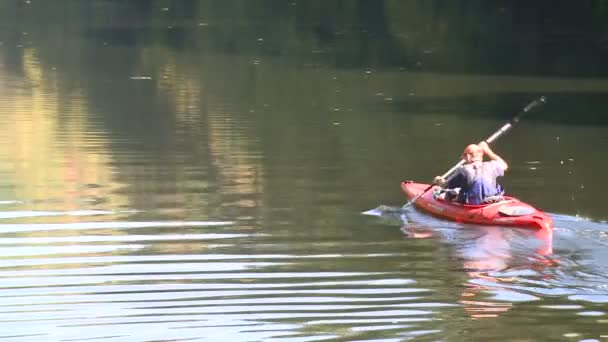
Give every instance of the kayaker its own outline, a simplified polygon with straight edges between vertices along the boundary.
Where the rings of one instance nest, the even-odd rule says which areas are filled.
[[[489,202],[501,196],[503,192],[501,187],[497,182],[497,177],[503,176],[505,171],[508,169],[508,165],[500,156],[493,152],[486,142],[482,142],[478,144],[469,144],[463,151],[462,158],[466,162],[450,176],[447,181],[440,176],[435,177],[433,183],[447,189],[452,189],[461,188],[456,197],[456,201],[465,204],[481,204],[485,202]],[[484,154],[488,156],[490,161],[483,161]]]

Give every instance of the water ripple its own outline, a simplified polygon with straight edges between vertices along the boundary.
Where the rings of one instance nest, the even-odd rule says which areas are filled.
[[[63,230],[81,230],[104,229],[132,229],[156,227],[213,227],[231,225],[235,223],[231,221],[193,221],[187,222],[183,221],[149,222],[112,221],[114,222],[89,222],[67,223],[52,223],[47,224],[43,223],[35,224],[0,224],[0,231],[4,233],[46,231]]]

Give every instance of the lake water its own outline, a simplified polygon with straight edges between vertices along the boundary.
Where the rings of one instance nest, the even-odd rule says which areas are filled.
[[[461,27],[462,41],[427,40],[435,30],[445,36],[453,24],[452,9],[416,8],[418,16],[440,13],[430,33],[424,24],[398,19],[399,2],[380,1],[360,7],[338,1],[314,2],[180,1],[8,1],[0,5],[0,341],[533,341],[541,340],[600,341],[608,339],[608,219],[605,176],[608,127],[604,118],[608,80],[589,74],[588,63],[571,70],[568,58],[556,60],[539,52],[532,61],[512,53],[475,64],[488,56],[464,43],[468,27]],[[548,102],[493,145],[511,166],[502,183],[509,193],[552,214],[556,225],[552,237],[524,230],[461,225],[436,219],[416,211],[369,216],[361,212],[384,205],[397,209],[406,202],[398,184],[405,179],[428,181],[457,162],[463,146],[486,138],[530,101],[544,94]],[[524,43],[533,48],[544,44],[537,31]],[[501,8],[495,13],[516,13],[517,8]]]

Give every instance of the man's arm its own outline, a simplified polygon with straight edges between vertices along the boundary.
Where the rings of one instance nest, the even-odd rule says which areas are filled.
[[[498,162],[501,167],[506,171],[508,169],[508,165],[498,154],[494,153],[487,143],[485,141],[478,144],[482,149],[487,156],[492,160]]]

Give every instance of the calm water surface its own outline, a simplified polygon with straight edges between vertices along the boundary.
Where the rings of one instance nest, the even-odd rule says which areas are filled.
[[[608,339],[608,233],[605,172],[608,126],[582,119],[581,113],[596,111],[608,85],[603,79],[445,72],[361,63],[344,67],[332,53],[352,44],[347,42],[319,46],[301,32],[282,32],[300,46],[291,46],[267,24],[234,21],[211,5],[190,16],[174,10],[175,4],[145,6],[151,19],[115,17],[128,6],[120,2],[92,1],[90,7],[67,1],[46,9],[35,2],[12,1],[4,7],[0,63],[0,341],[401,341],[542,340],[597,341]],[[432,218],[416,211],[367,217],[360,212],[382,205],[400,207],[405,201],[398,184],[405,179],[426,181],[452,167],[464,145],[486,137],[533,98],[547,94],[549,102],[537,116],[528,118],[495,145],[512,167],[503,182],[509,192],[551,213],[557,226],[552,237],[509,228],[465,226]],[[197,33],[173,44],[175,29]],[[39,20],[47,10],[54,23]]]

